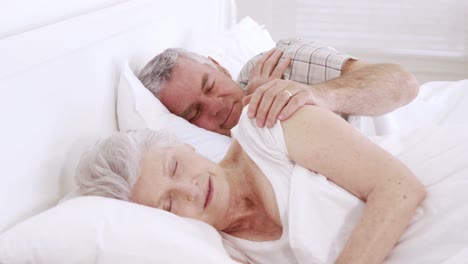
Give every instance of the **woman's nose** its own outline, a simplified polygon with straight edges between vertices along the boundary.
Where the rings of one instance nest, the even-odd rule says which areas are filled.
[[[198,181],[195,179],[189,182],[180,182],[176,183],[175,189],[177,193],[178,193],[182,196],[180,197],[185,197],[190,201],[192,201],[196,199],[199,192],[198,185]]]

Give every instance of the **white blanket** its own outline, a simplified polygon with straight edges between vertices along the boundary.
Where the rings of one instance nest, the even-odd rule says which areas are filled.
[[[370,136],[377,134],[382,136],[372,136],[371,139],[395,155],[411,169],[427,188],[428,195],[385,263],[403,263],[466,263],[468,257],[468,123],[464,117],[468,112],[468,80],[454,83],[435,83],[422,87],[420,95],[414,103],[384,117],[373,118],[353,117],[351,122]],[[311,177],[310,171],[297,167],[293,172],[290,201],[290,241],[299,263],[332,263],[340,252],[354,226],[357,222],[365,205],[358,199],[327,180],[324,176]]]
[[[455,82],[432,82],[422,85],[418,97],[408,105],[392,112],[388,114],[376,117],[362,116],[350,116],[349,121],[352,125],[361,131],[365,134],[370,136],[391,134],[397,132],[408,132],[422,126],[435,125],[460,124],[468,124],[468,79]]]

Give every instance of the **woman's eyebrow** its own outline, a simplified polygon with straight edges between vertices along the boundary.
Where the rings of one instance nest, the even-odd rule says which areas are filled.
[[[163,163],[163,175],[168,175],[168,174],[170,170],[170,160],[171,160],[167,152],[165,154],[164,152]]]
[[[168,153],[164,153],[164,155],[162,159],[161,159],[163,162],[163,168],[162,170],[163,176],[167,176],[170,170],[170,161]],[[159,198],[158,196],[157,203],[157,208],[162,209],[164,208],[162,208],[164,205],[163,200],[165,196],[166,191],[165,190]],[[162,178],[161,176],[160,179]]]

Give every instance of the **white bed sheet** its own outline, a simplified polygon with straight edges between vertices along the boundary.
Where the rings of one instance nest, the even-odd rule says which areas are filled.
[[[395,132],[407,132],[419,127],[429,125],[460,124],[466,123],[468,112],[468,91],[468,79],[455,82],[430,82],[421,86],[419,95],[413,102],[388,114],[376,117],[364,116],[350,116],[349,121],[351,124],[365,134],[370,136],[391,134]]]

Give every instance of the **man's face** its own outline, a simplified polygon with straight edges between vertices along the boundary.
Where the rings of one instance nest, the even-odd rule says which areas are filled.
[[[177,64],[172,71],[172,77],[170,81],[165,84],[164,88],[160,90],[159,97],[160,101],[167,107],[169,111],[181,117],[198,126],[214,132],[226,135],[230,135],[230,129],[238,123],[242,110],[242,100],[245,95],[240,86],[236,84],[228,74],[222,71],[220,67],[216,69],[208,65],[204,64],[182,57],[180,57]]]

